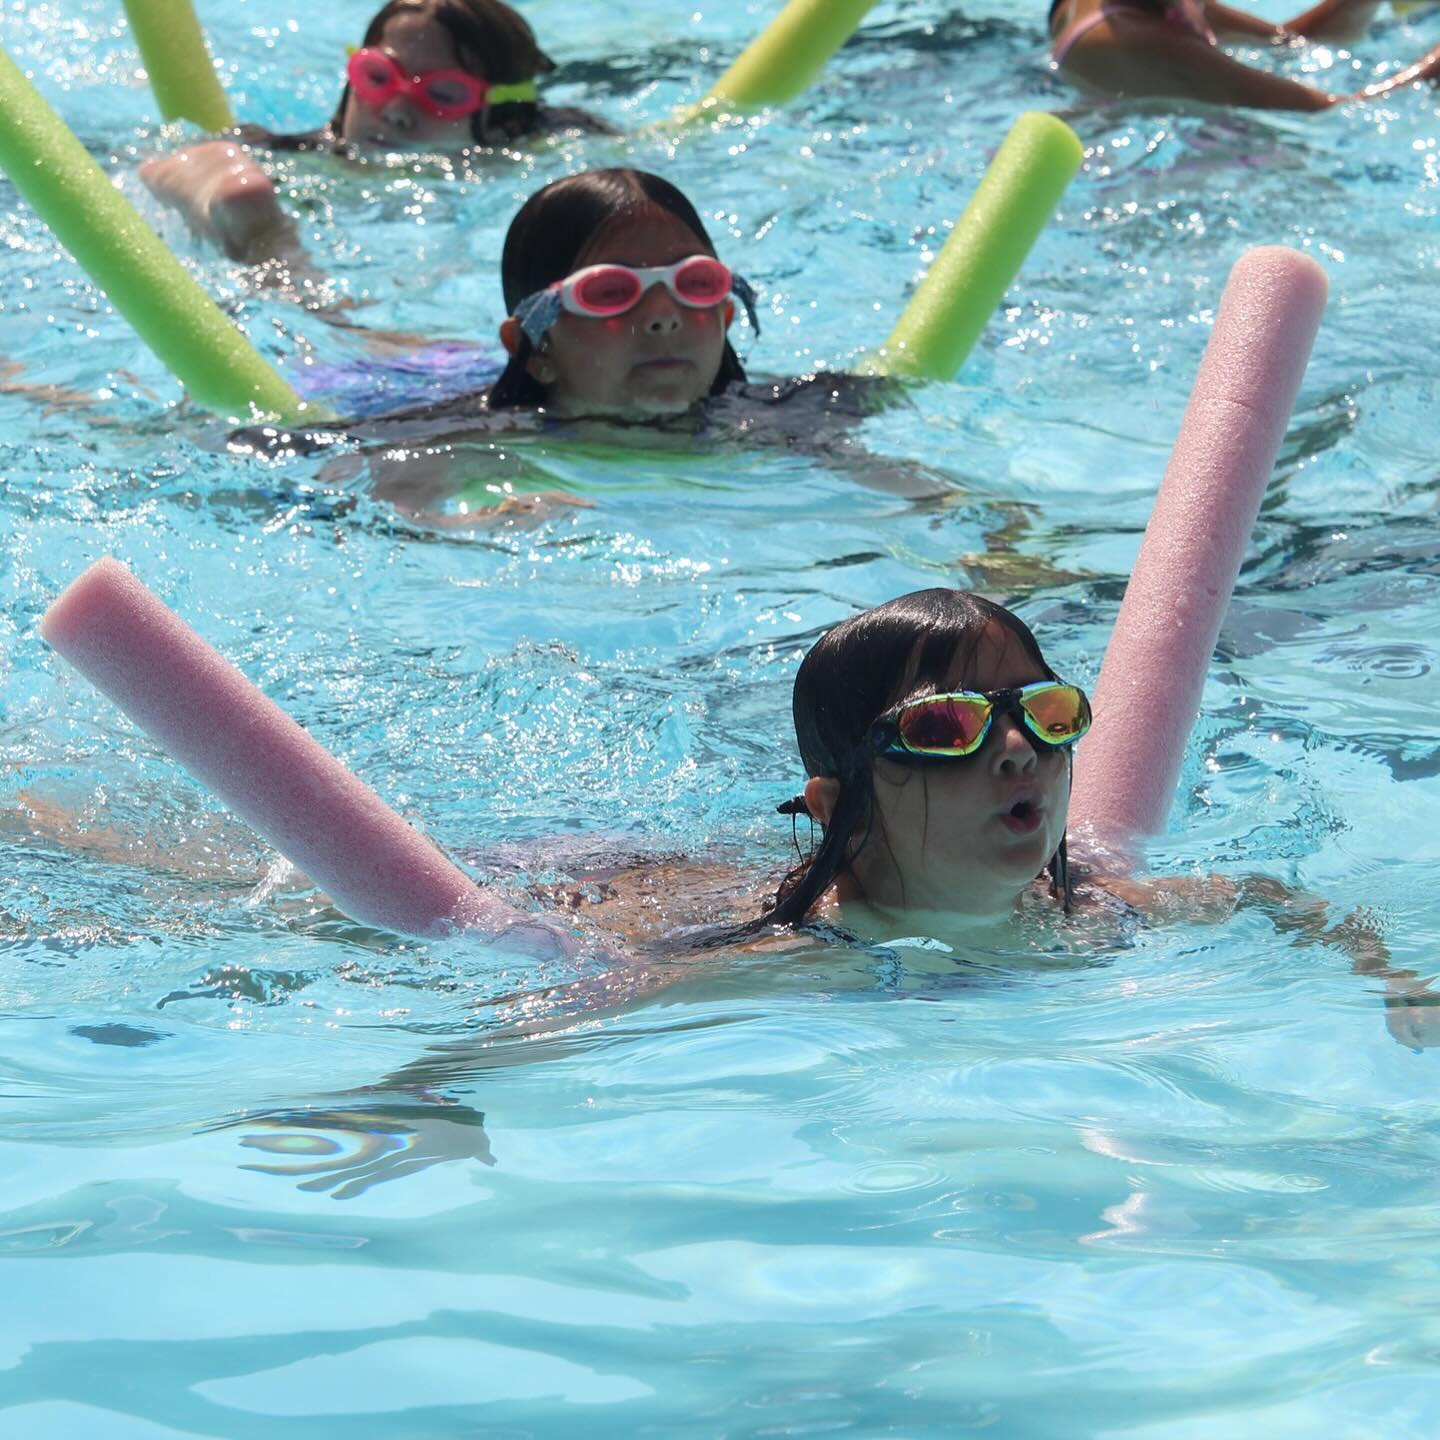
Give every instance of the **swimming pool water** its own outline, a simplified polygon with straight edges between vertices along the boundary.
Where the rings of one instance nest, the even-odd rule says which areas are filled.
[[[837,618],[923,584],[969,584],[1017,605],[1062,671],[1092,681],[1230,263],[1250,243],[1298,244],[1327,264],[1333,299],[1220,645],[1158,870],[1268,875],[1373,916],[1399,966],[1433,972],[1440,743],[1433,676],[1440,562],[1434,527],[1440,102],[1432,92],[1312,120],[1125,105],[1072,111],[1088,160],[963,376],[867,422],[843,462],[757,449],[611,451],[534,439],[522,460],[597,502],[533,528],[474,535],[417,525],[316,459],[277,470],[226,452],[224,426],[193,410],[26,209],[0,183],[0,333],[17,381],[87,393],[89,407],[0,392],[0,836],[0,1260],[0,1435],[161,1437],[941,1434],[1189,1440],[1218,1435],[1431,1437],[1440,1426],[1435,1057],[1391,1038],[1378,983],[1248,911],[1222,925],[1104,931],[1033,920],[999,950],[710,954],[652,965],[668,988],[604,1009],[600,962],[571,971],[462,940],[417,945],[339,922],[38,641],[42,608],[94,556],[116,553],[319,737],[455,852],[501,875],[590,853],[687,852],[772,876],[790,845],[774,806],[801,782],[787,716],[798,655]],[[838,367],[880,337],[1018,112],[1073,103],[1044,69],[1040,5],[885,1],[811,94],[784,113],[720,135],[645,131],[705,87],[774,9],[532,0],[525,11],[561,67],[552,93],[608,114],[630,137],[545,147],[471,169],[282,162],[310,253],[363,323],[488,344],[500,315],[496,262],[510,214],[539,183],[590,164],[635,163],[677,180],[763,298],[755,373]],[[191,241],[137,186],[136,161],[180,136],[158,128],[115,4],[5,6],[5,43],[260,346],[281,364],[344,359],[356,344]],[[290,20],[278,0],[198,3],[239,113],[287,129],[318,124],[370,6],[350,0]],[[1380,22],[1358,53],[1367,69],[1440,42],[1440,14]],[[941,503],[914,504],[860,482],[921,461],[954,487]],[[44,796],[80,835],[38,839],[15,814]],[[1347,61],[1318,49],[1284,63],[1338,87]]]

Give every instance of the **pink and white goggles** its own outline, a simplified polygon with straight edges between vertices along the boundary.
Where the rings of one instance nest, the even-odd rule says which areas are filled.
[[[588,266],[523,300],[516,306],[515,316],[532,345],[537,345],[563,311],[587,318],[612,318],[632,310],[653,285],[663,284],[677,303],[689,308],[706,309],[720,305],[733,294],[742,301],[752,325],[758,333],[753,290],[745,280],[712,255],[696,254],[662,267],[634,267],[617,263],[605,263]]]
[[[490,87],[486,82],[459,68],[434,69],[411,76],[393,57],[378,48],[366,47],[355,52],[348,60],[347,75],[352,90],[364,104],[379,108],[397,96],[406,96],[424,113],[436,119],[460,119],[484,107]]]

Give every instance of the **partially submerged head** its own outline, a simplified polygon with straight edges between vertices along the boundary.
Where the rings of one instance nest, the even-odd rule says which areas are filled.
[[[554,68],[523,17],[501,0],[391,0],[369,21],[359,53],[351,58],[347,82],[331,126],[338,138],[361,145],[408,150],[454,150],[535,129],[537,108],[533,84],[536,77]]]
[[[509,227],[502,259],[502,280],[508,317],[500,332],[510,363],[489,394],[492,408],[544,407],[562,415],[609,415],[641,419],[683,412],[702,397],[745,377],[725,334],[735,309],[725,281],[713,301],[709,291],[689,295],[685,276],[647,277],[636,302],[621,312],[602,317],[572,311],[574,296],[565,294],[563,283],[583,270],[606,263],[641,270],[669,267],[695,256],[718,258],[694,205],[674,185],[648,172],[624,168],[587,171],[552,183],[530,197]],[[736,294],[748,293],[739,277],[733,277]]]
[[[971,755],[939,758],[905,752],[896,737],[897,707],[927,697],[961,691],[995,694],[1058,679],[1026,625],[1003,607],[962,590],[932,589],[909,594],[857,615],[824,634],[803,660],[794,686],[794,717],[799,747],[806,770],[805,809],[825,827],[822,842],[808,861],[788,877],[766,921],[796,923],[832,886],[838,899],[862,899],[880,908],[996,915],[1007,911],[1047,865],[1066,899],[1064,840],[1072,749],[1037,740],[1034,726],[1007,696],[994,706],[983,740]],[[933,714],[933,706],[906,716]]]

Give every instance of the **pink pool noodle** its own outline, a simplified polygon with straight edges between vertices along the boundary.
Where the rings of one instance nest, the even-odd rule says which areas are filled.
[[[199,636],[116,560],[107,558],[94,563],[53,602],[41,623],[41,633],[51,645],[208,789],[327,892],[342,911],[363,922],[409,935],[439,935],[454,927],[474,926],[493,933],[527,918],[480,888]]]
[[[1076,836],[1124,853],[1131,839],[1163,830],[1222,621],[1295,400],[1325,304],[1327,279],[1316,261],[1285,247],[1260,247],[1243,254],[1232,271],[1103,661],[1093,699],[1096,723],[1078,749],[1069,821]]]

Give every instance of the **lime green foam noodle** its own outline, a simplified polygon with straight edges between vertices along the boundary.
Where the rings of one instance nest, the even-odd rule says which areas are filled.
[[[805,91],[829,59],[850,37],[877,0],[790,0],[762,34],[747,48],[701,102],[696,111],[723,109],[749,111],[789,101]]]
[[[119,191],[6,53],[0,49],[0,165],[23,196],[146,343],[200,404],[222,413],[249,419],[253,409],[287,419],[317,408],[304,406],[291,388],[209,298]]]
[[[861,372],[949,380],[957,373],[988,322],[1080,164],[1084,153],[1078,137],[1064,122],[1043,111],[1022,114],[996,154],[970,202],[882,348],[860,363]]]
[[[219,81],[191,0],[124,0],[124,8],[164,120],[188,119],[211,133],[233,127],[236,122]]]

